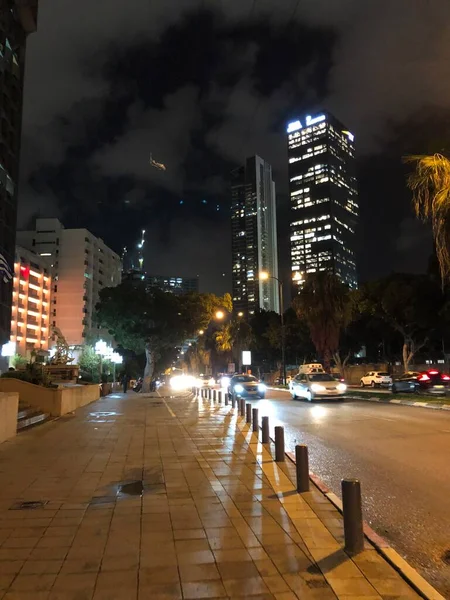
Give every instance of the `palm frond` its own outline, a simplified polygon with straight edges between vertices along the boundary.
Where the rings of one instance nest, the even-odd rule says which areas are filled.
[[[413,208],[417,217],[423,221],[431,224],[440,271],[443,286],[450,281],[450,160],[442,154],[435,154],[431,155],[413,155],[404,157],[404,162],[415,164],[415,170],[408,176],[407,183],[413,194]]]

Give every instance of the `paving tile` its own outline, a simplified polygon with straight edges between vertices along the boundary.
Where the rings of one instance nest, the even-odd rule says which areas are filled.
[[[252,577],[259,577],[259,572],[255,564],[250,561],[238,561],[234,562],[230,561],[218,562],[217,565],[221,576],[223,580],[234,580]]]
[[[184,600],[197,599],[201,599],[203,598],[208,599],[223,598],[227,596],[227,592],[226,592],[222,582],[218,580],[213,581],[197,582],[183,582],[182,586],[183,596]]]
[[[227,592],[230,596],[250,596],[269,592],[269,591],[262,577],[250,577],[252,578],[243,579],[225,580],[224,585]]]
[[[151,585],[140,585],[139,587],[138,598],[141,600],[148,600],[152,599],[165,600],[182,600],[182,596],[181,587],[179,584],[155,584]]]
[[[61,569],[63,562],[62,558],[59,560],[39,561],[31,560],[24,563],[21,571],[21,575],[29,575],[52,574],[58,574]]]
[[[221,577],[217,565],[213,563],[209,563],[207,564],[180,564],[179,569],[180,577],[182,582],[187,582],[206,581],[218,579]]]
[[[25,575],[19,574],[14,580],[11,585],[10,590],[16,592],[29,592],[50,591],[56,579],[56,574],[35,574]]]
[[[138,582],[138,573],[136,569],[131,571],[105,572],[101,572],[98,576],[96,583],[96,590],[127,590],[131,592],[135,591],[137,594]]]

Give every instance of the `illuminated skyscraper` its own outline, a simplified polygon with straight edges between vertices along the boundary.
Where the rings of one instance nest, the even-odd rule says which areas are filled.
[[[9,339],[10,333],[12,290],[14,267],[17,196],[22,110],[23,83],[24,79],[26,36],[36,30],[38,0],[0,0],[0,345]]]
[[[357,285],[357,275],[355,258],[356,230],[358,219],[358,208],[355,169],[354,144],[354,136],[347,128],[329,113],[323,113],[312,117],[308,115],[288,124],[287,131],[288,136],[289,184],[291,204],[291,264],[294,294],[302,284],[307,273],[326,270],[331,270],[344,282],[354,289]]]
[[[232,200],[231,213],[232,225],[232,277],[233,303],[236,311],[252,316],[259,309],[280,312],[280,304],[278,283],[272,279],[261,281],[258,276],[261,271],[267,271],[271,276],[278,277],[278,262],[275,185],[272,178],[272,167],[257,155],[247,159],[246,165],[233,171],[231,184]]]

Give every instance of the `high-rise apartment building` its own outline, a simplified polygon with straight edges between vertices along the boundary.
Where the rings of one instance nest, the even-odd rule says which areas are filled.
[[[325,270],[331,270],[344,282],[353,288],[357,286],[356,253],[356,229],[358,218],[358,207],[355,168],[354,136],[347,128],[329,113],[323,113],[313,116],[308,115],[288,124],[287,131],[288,138],[289,182],[291,206],[291,264],[294,294],[298,291],[308,273]]]
[[[7,342],[10,336],[11,308],[13,282],[17,207],[17,197],[22,111],[22,104],[25,62],[26,36],[37,28],[37,0],[0,0],[0,344]]]
[[[256,155],[247,159],[245,166],[233,171],[231,185],[232,270],[232,281],[233,303],[236,310],[250,316],[259,310],[268,310],[280,313],[279,282],[270,278],[265,280],[259,279],[259,273],[263,271],[278,279],[278,259],[275,184],[272,177],[272,166]]]
[[[51,283],[50,266],[46,260],[27,249],[17,246],[14,267],[10,345],[14,352],[28,358],[31,356],[31,352],[47,352],[51,330],[50,324],[51,296]]]
[[[120,284],[122,267],[120,257],[108,247],[101,239],[97,238],[85,229],[65,229],[58,219],[36,219],[36,231],[18,232],[18,240],[21,245],[32,250],[40,256],[48,259],[51,263],[53,280],[50,317],[51,325],[59,328],[70,345],[82,345],[88,336],[97,337],[102,334],[95,323],[95,309],[101,289],[105,287],[114,287]]]
[[[179,295],[190,293],[199,293],[199,278],[195,277],[172,277],[164,276],[146,275],[145,279],[148,285],[151,286],[156,287],[166,292],[170,292]]]

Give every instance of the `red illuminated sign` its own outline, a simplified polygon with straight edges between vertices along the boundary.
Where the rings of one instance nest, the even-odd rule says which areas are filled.
[[[22,277],[27,280],[29,277],[30,272],[30,268],[27,266],[22,266],[20,267],[21,277]]]

